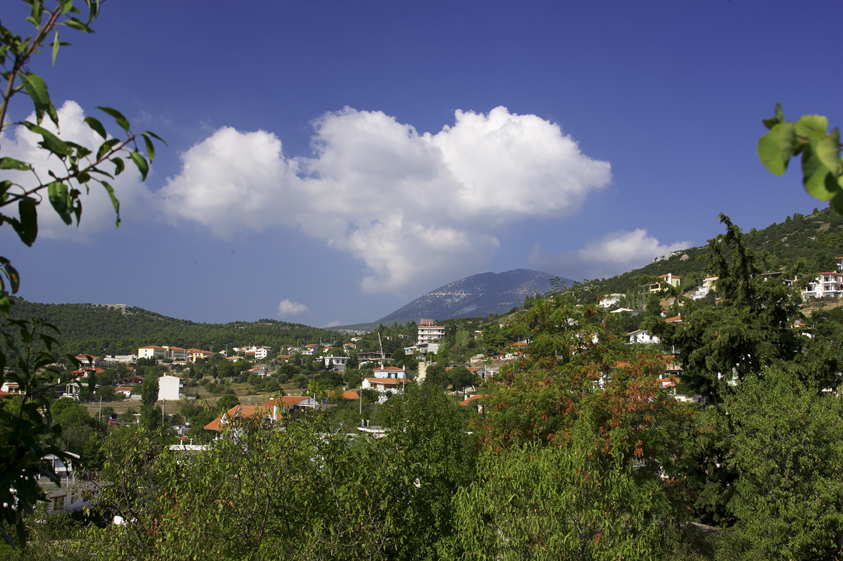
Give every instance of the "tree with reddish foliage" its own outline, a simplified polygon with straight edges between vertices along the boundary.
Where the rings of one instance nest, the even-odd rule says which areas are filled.
[[[527,334],[530,340],[525,356],[501,369],[500,374],[481,391],[487,398],[487,417],[479,423],[483,444],[497,450],[532,441],[564,446],[570,443],[572,425],[587,412],[605,452],[622,453],[630,461],[656,473],[671,466],[681,440],[678,436],[688,427],[692,410],[673,399],[668,389],[678,381],[666,374],[667,357],[654,350],[644,350],[629,345],[609,329],[612,318],[594,306],[579,306],[571,295],[559,294],[549,298],[536,300],[531,308],[524,312],[512,327]]]

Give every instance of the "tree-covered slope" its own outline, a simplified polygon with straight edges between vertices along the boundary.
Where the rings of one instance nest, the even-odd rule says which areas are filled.
[[[304,325],[265,319],[254,322],[234,322],[223,324],[198,323],[169,317],[135,307],[93,305],[89,304],[42,304],[16,299],[10,314],[11,319],[30,319],[39,317],[59,328],[61,334],[58,338],[65,352],[73,353],[82,352],[96,355],[136,353],[139,347],[149,345],[172,345],[181,347],[219,350],[238,345],[267,345],[278,351],[280,346],[301,343],[343,340],[340,334]]]
[[[746,246],[757,252],[763,271],[772,272],[791,267],[801,260],[804,261],[803,276],[836,269],[835,257],[843,255],[843,217],[829,209],[815,211],[810,215],[793,214],[780,223],[775,223],[761,230],[753,228],[747,232],[744,239]],[[680,276],[683,289],[689,289],[698,285],[706,273],[707,259],[707,248],[703,246],[680,251],[650,263],[644,267],[630,271],[614,277],[597,281],[595,285],[600,293],[625,293],[638,288],[641,277],[653,277],[669,273]]]

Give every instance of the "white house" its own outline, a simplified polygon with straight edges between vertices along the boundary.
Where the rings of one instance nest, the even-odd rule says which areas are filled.
[[[331,368],[335,370],[343,370],[346,368],[349,357],[345,356],[324,356],[324,363],[326,368]]]
[[[0,392],[3,392],[7,394],[20,394],[21,392],[18,382],[4,382],[0,388]]]
[[[254,355],[255,360],[261,360],[266,358],[270,355],[271,351],[271,347],[257,346],[250,346],[250,347],[239,349],[235,347],[235,351],[242,351],[248,355]]]
[[[650,334],[647,330],[637,330],[627,334],[627,338],[629,343],[656,344],[660,342],[658,337]]]
[[[406,377],[406,373],[403,367],[382,367],[374,371],[375,378],[365,378],[362,383],[362,389],[373,389],[379,392],[379,402],[384,402],[387,398],[387,392],[398,393],[402,392],[405,384],[407,383]]]
[[[182,386],[182,380],[176,376],[164,375],[159,378],[158,381],[159,386],[158,401],[167,400],[174,401],[180,399],[180,390]]]
[[[124,398],[125,399],[129,399],[132,393],[133,388],[130,386],[121,386],[115,388],[115,392],[123,394]]]
[[[650,284],[650,293],[654,293],[663,291],[664,287],[662,283],[675,287],[679,287],[681,283],[680,277],[677,276],[670,273],[658,276],[661,282],[657,283]]]
[[[712,291],[715,290],[716,281],[718,280],[718,276],[707,276],[703,281],[702,285],[698,288],[692,296],[692,299],[696,300],[704,298]]]

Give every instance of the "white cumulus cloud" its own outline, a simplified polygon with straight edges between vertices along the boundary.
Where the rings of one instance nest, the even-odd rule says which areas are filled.
[[[176,224],[187,219],[203,225],[222,238],[244,230],[259,231],[275,225],[299,230],[363,261],[370,270],[360,282],[364,291],[403,294],[485,269],[493,252],[501,245],[495,235],[498,227],[531,218],[559,218],[578,211],[587,195],[611,182],[610,163],[587,158],[560,126],[533,115],[517,115],[500,106],[485,114],[457,111],[454,125],[435,133],[418,133],[413,127],[379,111],[358,111],[350,108],[326,114],[313,122],[312,157],[290,158],[283,153],[281,139],[266,131],[244,132],[224,127],[182,154],[182,172],[169,179],[159,194],[168,215]]]
[[[589,241],[579,250],[555,254],[547,251],[539,244],[535,245],[530,257],[531,265],[544,271],[577,280],[585,278],[601,278],[618,274],[644,266],[655,258],[670,252],[685,249],[693,246],[691,241],[682,241],[669,244],[663,244],[644,229],[637,229],[631,232],[622,231],[609,233],[599,238]]]
[[[97,231],[114,227],[116,217],[110,198],[104,188],[91,181],[89,194],[82,188],[82,216],[79,227],[66,225],[52,208],[45,194],[38,210],[39,237],[84,240]],[[3,155],[32,164],[42,182],[49,178],[49,170],[62,177],[66,172],[61,162],[55,156],[47,158],[49,153],[37,145],[42,138],[22,127],[15,127],[14,137],[7,137],[5,131],[0,137]],[[148,217],[152,208],[156,203],[151,193],[140,180],[140,176],[133,164],[127,161],[125,172],[110,181],[120,202],[121,219],[126,220],[138,220]],[[64,141],[71,141],[86,147],[95,153],[103,139],[83,122],[85,114],[80,106],[74,101],[66,101],[57,111],[60,127],[60,133],[47,117],[42,123],[43,128],[58,134]],[[38,181],[31,172],[4,171],[2,177],[12,179],[28,189],[37,186]],[[109,164],[103,168],[110,173],[114,170],[113,165]],[[34,112],[26,120],[35,122]]]
[[[303,313],[307,311],[307,307],[303,304],[293,302],[288,299],[284,299],[279,303],[278,310],[278,315],[281,317],[295,316]]]

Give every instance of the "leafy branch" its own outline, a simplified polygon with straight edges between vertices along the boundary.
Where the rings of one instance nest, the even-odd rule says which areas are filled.
[[[46,11],[41,0],[23,0],[33,9],[27,20],[35,27],[36,35],[22,38],[0,24],[0,62],[2,79],[6,82],[0,109],[0,132],[13,127],[21,127],[41,137],[38,146],[57,159],[65,170],[61,174],[48,169],[49,178],[40,176],[31,163],[0,155],[0,169],[9,172],[29,172],[35,179],[34,186],[29,187],[13,179],[0,179],[0,210],[17,204],[17,214],[0,213],[0,224],[9,223],[26,246],[32,246],[37,236],[37,207],[42,200],[44,190],[52,207],[67,225],[80,223],[82,212],[81,194],[90,192],[90,183],[98,183],[107,191],[116,214],[116,226],[120,224],[119,202],[111,182],[125,170],[125,160],[132,161],[145,181],[155,156],[154,140],[164,142],[158,135],[149,131],[134,133],[127,118],[115,109],[103,106],[97,108],[113,119],[122,130],[122,138],[111,137],[98,119],[89,115],[83,121],[104,140],[95,152],[86,147],[59,137],[60,125],[57,111],[51,100],[46,83],[41,77],[29,70],[30,60],[53,33],[53,64],[60,46],[70,45],[59,40],[58,27],[64,26],[87,33],[93,33],[90,24],[99,14],[100,1],[86,0],[88,16],[85,22],[75,16],[80,13],[70,0],[59,0],[52,9]],[[19,287],[19,275],[6,258],[0,258],[0,313],[7,316],[10,304],[9,295],[16,293]],[[6,122],[7,111],[13,97],[22,91],[26,93],[34,105],[36,122],[26,121]],[[41,125],[46,115],[56,130],[56,134]],[[145,155],[138,146],[141,139],[145,150]],[[109,164],[115,166],[112,172],[104,168]]]

